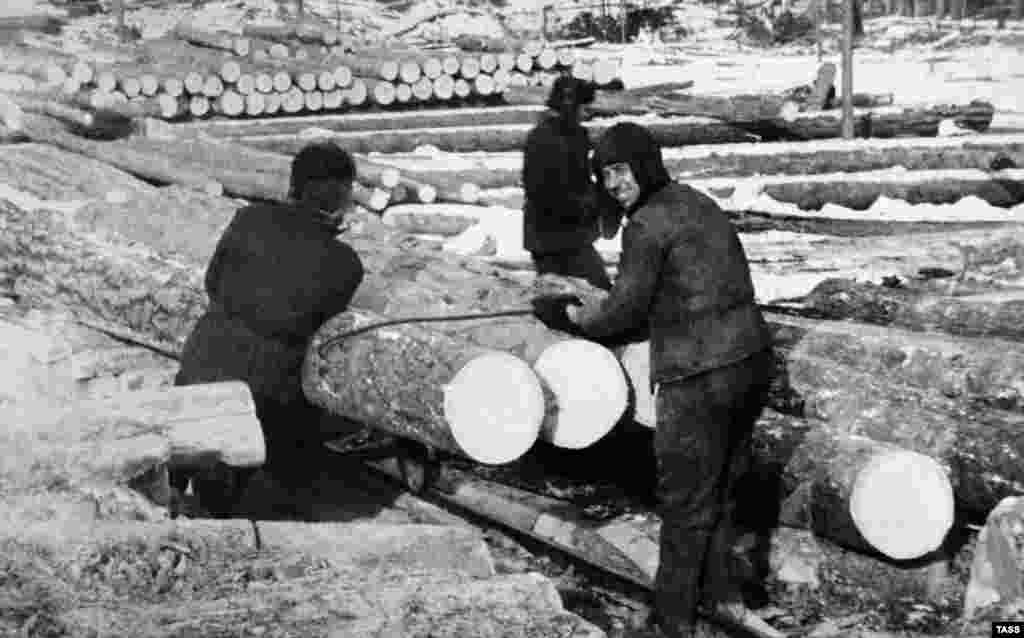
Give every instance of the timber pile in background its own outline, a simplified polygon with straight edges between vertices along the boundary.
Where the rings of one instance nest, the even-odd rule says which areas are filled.
[[[333,28],[315,24],[246,26],[241,34],[204,29],[183,21],[167,37],[139,42],[127,48],[103,52],[103,59],[90,61],[42,47],[24,44],[6,48],[0,62],[0,71],[7,75],[0,91],[48,91],[63,101],[89,107],[114,109],[168,120],[213,117],[248,117],[343,111],[361,108],[476,103],[498,100],[507,87],[549,86],[559,74],[568,73],[601,86],[620,86],[617,63],[581,56],[571,43],[509,42],[503,50],[415,49],[401,42],[360,43]]]

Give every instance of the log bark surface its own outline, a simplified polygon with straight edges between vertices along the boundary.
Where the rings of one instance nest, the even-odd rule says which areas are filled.
[[[910,136],[932,137],[938,134],[940,121],[951,118],[959,127],[982,132],[989,128],[994,114],[994,108],[990,103],[977,101],[967,105],[942,105],[918,107],[883,107],[875,109],[854,109],[854,136],[884,138]],[[759,132],[767,133],[770,139],[790,139],[803,140],[841,137],[841,111],[804,112],[789,120],[778,120],[772,123],[773,130]],[[750,128],[751,132],[758,132],[757,128]]]
[[[871,324],[900,326],[917,331],[935,331],[965,337],[992,337],[1018,341],[1024,340],[1024,295],[1004,300],[976,300],[969,297],[950,297],[839,279],[830,279],[819,284],[806,298],[807,306],[827,317],[835,319],[851,319]]]
[[[150,154],[139,153],[125,140],[103,142],[81,138],[67,132],[51,118],[26,115],[25,125],[22,130],[27,137],[36,142],[51,144],[63,149],[102,161],[134,175],[153,181],[166,184],[182,184],[213,194],[223,193],[223,187],[204,173],[170,159]]]
[[[1024,170],[1013,169],[994,174],[977,170],[900,171],[889,170],[850,173],[753,177],[742,180],[723,178],[686,180],[693,187],[727,197],[738,191],[765,194],[778,201],[791,203],[803,210],[817,210],[829,203],[840,205],[857,210],[867,209],[880,197],[904,200],[911,204],[928,203],[938,204],[955,202],[965,197],[973,195],[997,207],[1012,207],[1024,201]]]
[[[360,131],[335,134],[330,138],[354,153],[380,152],[384,153],[409,152],[420,146],[431,145],[447,151],[482,151],[495,152],[521,149],[532,126],[528,124],[518,124],[409,129],[385,131]],[[665,147],[748,141],[750,135],[717,120],[693,117],[679,118],[646,119],[639,121],[650,130],[660,144]],[[274,135],[234,137],[238,143],[288,154],[296,154],[304,143],[291,135],[278,136]],[[615,123],[610,120],[585,123],[594,138]]]
[[[7,177],[9,185],[41,199],[63,201],[96,199],[112,203],[122,200],[129,201],[152,195],[156,191],[154,187],[121,170],[101,161],[40,143],[9,144],[0,155],[0,168]]]
[[[370,313],[350,310],[331,319],[318,330],[309,347],[303,370],[303,391],[310,400],[330,411],[402,437],[417,440],[433,448],[486,462],[495,462],[489,458],[481,458],[477,450],[465,448],[466,442],[461,442],[450,409],[450,399],[448,387],[465,367],[477,359],[495,352],[460,339],[413,324],[389,326],[350,336],[322,353],[326,341],[343,333],[376,323],[384,318]],[[533,419],[535,429],[530,445],[539,433],[545,405],[540,383],[524,362],[520,386],[501,391],[517,393],[523,414],[511,413],[510,442],[519,443],[518,431]],[[493,456],[502,458],[516,450],[495,450]],[[496,444],[504,440],[499,430],[493,435]],[[482,421],[475,427],[500,426]],[[479,407],[483,407],[488,398],[481,395]],[[510,364],[522,363],[510,356]]]
[[[476,125],[533,124],[543,109],[534,107],[514,107],[502,107],[439,109],[369,113],[348,113],[332,115],[279,118],[266,118],[258,120],[215,120],[183,123],[175,125],[189,131],[201,131],[210,135],[228,137],[244,137],[268,135],[294,135],[308,128],[315,127],[340,132],[393,130],[461,126],[468,120]]]
[[[130,245],[123,241],[103,240],[94,235],[77,231],[63,214],[47,210],[28,211],[0,200],[0,222],[5,230],[0,235],[0,252],[6,256],[3,265],[7,273],[16,275],[13,291],[23,302],[37,304],[41,308],[61,307],[71,310],[76,316],[95,319],[101,323],[125,327],[173,349],[179,349],[191,327],[204,311],[207,303],[200,269],[193,265],[187,266],[160,256],[148,248]]]
[[[664,162],[670,173],[680,179],[785,175],[808,175],[872,171],[901,166],[909,171],[973,169],[987,172],[997,157],[1006,157],[1019,166],[1024,166],[1024,135],[994,135],[978,137],[823,140],[815,143],[811,149],[801,142],[767,142],[697,146],[663,151]],[[423,155],[393,155],[376,159],[402,169],[415,170],[421,174],[456,175],[483,188],[502,188],[520,185],[522,157],[518,152],[482,158],[460,155],[435,158]]]
[[[29,489],[54,484],[124,484],[163,464],[199,465],[219,460],[234,466],[261,465],[265,458],[263,437],[250,392],[243,382],[228,382],[123,394],[109,399],[75,402],[65,406],[48,408],[22,403],[4,409],[2,414],[4,450],[0,475],[7,488]]]

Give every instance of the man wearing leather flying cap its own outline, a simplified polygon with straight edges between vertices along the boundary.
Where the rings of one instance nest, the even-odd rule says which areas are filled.
[[[669,179],[658,144],[646,129],[634,123],[619,123],[609,129],[596,144],[592,166],[599,184],[620,206],[626,217],[618,276],[608,296],[596,307],[581,307],[578,300],[566,295],[534,301],[544,322],[598,340],[613,340],[624,335],[650,341],[650,371],[656,399],[655,451],[657,459],[659,512],[661,516],[660,562],[655,581],[655,622],[659,632],[673,638],[693,636],[700,605],[720,618],[755,628],[761,635],[776,635],[775,631],[746,608],[739,593],[737,566],[731,555],[733,485],[747,467],[753,428],[765,403],[773,370],[770,336],[756,301],[747,259],[735,230],[724,212],[707,195]]]

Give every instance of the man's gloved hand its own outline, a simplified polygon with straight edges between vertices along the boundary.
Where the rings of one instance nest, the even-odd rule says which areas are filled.
[[[534,316],[551,329],[579,336],[583,336],[583,331],[577,324],[570,320],[566,310],[569,305],[583,306],[582,300],[575,294],[544,294],[533,298],[532,303]]]

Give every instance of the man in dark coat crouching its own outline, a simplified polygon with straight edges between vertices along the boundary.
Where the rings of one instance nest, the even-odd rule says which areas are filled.
[[[266,442],[267,460],[264,469],[283,484],[302,484],[303,455],[323,442],[319,427],[323,412],[304,397],[301,386],[301,369],[309,339],[327,319],[345,310],[364,276],[363,266],[354,249],[336,238],[340,221],[350,207],[356,171],[353,157],[333,143],[314,143],[301,150],[292,162],[289,204],[255,204],[239,209],[220,239],[206,271],[205,286],[211,305],[199,320],[184,347],[176,385],[242,380],[249,385]],[[174,476],[178,488],[182,490],[189,476]],[[231,498],[213,489],[212,499]]]

